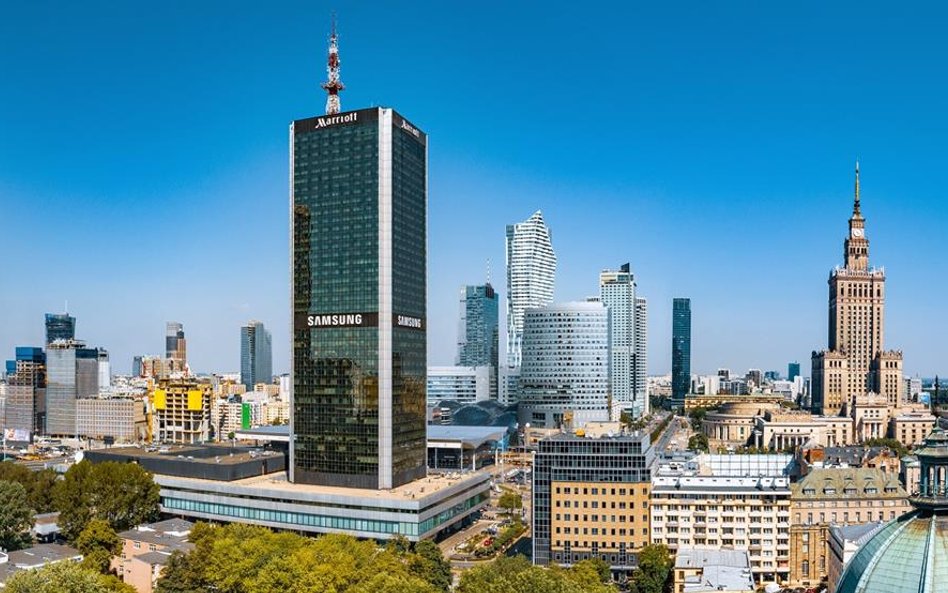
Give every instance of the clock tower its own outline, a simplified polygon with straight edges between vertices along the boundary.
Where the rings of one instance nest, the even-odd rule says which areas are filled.
[[[883,351],[884,325],[885,275],[884,269],[869,268],[869,242],[866,236],[865,221],[861,213],[859,167],[856,163],[853,211],[848,223],[849,231],[844,243],[844,265],[831,271],[828,281],[829,288],[828,351],[814,352],[812,362],[813,381],[812,408],[816,414],[837,415],[857,396],[873,393],[884,396],[890,405],[900,405],[904,391],[901,379],[901,353]]]

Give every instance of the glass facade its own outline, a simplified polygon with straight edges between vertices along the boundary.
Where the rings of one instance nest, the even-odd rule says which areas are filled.
[[[71,340],[75,339],[76,318],[70,316],[66,313],[60,314],[52,314],[48,313],[45,317],[46,335],[46,343],[48,344],[56,340]]]
[[[425,475],[426,283],[426,137],[390,110],[369,109],[296,121],[292,126],[294,363],[292,477],[297,482],[367,488],[389,488]]]
[[[460,320],[457,365],[474,367],[479,366],[492,366],[495,370],[498,366],[499,330],[499,306],[496,292],[488,282],[484,285],[469,285],[461,288],[460,309]]]
[[[672,385],[672,393],[673,405],[683,405],[685,397],[690,389],[691,372],[690,367],[691,321],[690,298],[674,298],[673,303]]]
[[[251,321],[245,326],[241,327],[241,381],[248,391],[252,391],[257,383],[271,383],[273,379],[272,368],[272,340],[270,332],[266,330],[263,323],[256,321]]]

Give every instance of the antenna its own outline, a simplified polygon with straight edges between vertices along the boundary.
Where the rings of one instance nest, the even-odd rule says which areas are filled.
[[[487,260],[487,284],[490,285],[491,281],[491,261],[489,257]]]
[[[332,17],[331,33],[329,41],[327,68],[328,80],[320,86],[327,92],[326,112],[328,116],[339,113],[341,109],[339,94],[345,87],[340,78],[340,63],[338,47],[338,36],[336,30],[336,17],[334,11]]]

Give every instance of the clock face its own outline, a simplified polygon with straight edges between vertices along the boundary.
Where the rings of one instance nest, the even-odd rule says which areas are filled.
[[[856,228],[852,230],[852,236],[858,238],[863,236],[863,230],[858,228]]]

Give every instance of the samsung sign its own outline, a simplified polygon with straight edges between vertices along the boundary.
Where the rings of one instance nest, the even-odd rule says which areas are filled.
[[[379,316],[377,312],[327,313],[296,313],[295,318],[295,331],[302,331],[316,329],[378,327]],[[392,318],[392,327],[419,330],[425,330],[424,318],[395,314]]]

